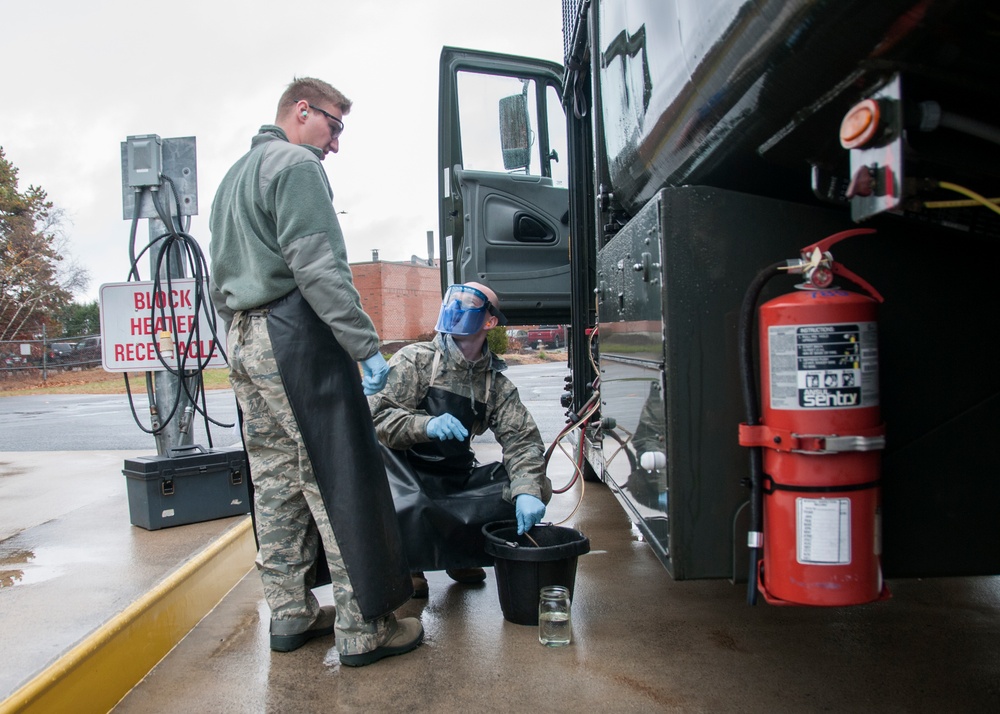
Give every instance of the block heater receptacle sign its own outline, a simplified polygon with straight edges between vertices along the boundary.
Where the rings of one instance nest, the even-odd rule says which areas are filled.
[[[194,370],[209,357],[207,367],[223,367],[227,364],[224,356],[226,338],[223,322],[216,317],[217,335],[213,335],[207,310],[214,314],[206,285],[202,291],[203,299],[199,312],[195,313],[195,279],[172,279],[169,285],[162,281],[157,292],[152,282],[105,283],[100,289],[100,310],[103,368],[108,371],[149,371],[166,370],[165,364],[175,370],[181,361],[185,369]],[[157,354],[157,343],[161,354]]]

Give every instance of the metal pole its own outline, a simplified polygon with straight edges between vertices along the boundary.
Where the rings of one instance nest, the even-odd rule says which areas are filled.
[[[194,137],[163,139],[154,134],[128,136],[121,146],[123,197],[123,216],[126,220],[149,219],[149,226],[151,275],[155,284],[157,277],[162,291],[169,291],[168,285],[172,280],[186,278],[186,254],[180,241],[171,241],[169,261],[162,255],[169,236],[183,231],[182,215],[197,215],[196,161]],[[192,445],[193,437],[191,430],[195,407],[189,395],[199,380],[197,371],[188,371],[181,375],[162,369],[145,371],[146,386],[150,409],[150,421],[156,442],[158,455],[170,457],[172,450]],[[156,318],[160,314],[157,306],[150,337],[157,339]],[[170,348],[177,352],[177,334],[172,334]],[[182,389],[182,380],[186,380],[189,390]],[[169,226],[162,222],[164,218],[175,225]],[[152,304],[158,305],[155,295]]]
[[[192,445],[193,441],[191,426],[194,411],[193,406],[186,392],[180,389],[180,377],[166,370],[162,370],[154,372],[154,393],[159,420],[164,421],[173,413],[172,417],[155,435],[158,456],[171,456],[171,449]],[[171,249],[168,272],[166,255],[161,262],[160,255],[163,250],[164,241],[160,240],[156,245],[155,250],[150,251],[151,275],[155,275],[159,265],[161,283],[166,285],[168,278],[183,278],[187,276],[180,247],[175,243]],[[159,219],[149,218],[149,236],[151,241],[167,233],[166,225]],[[170,195],[168,189],[164,194],[164,200]],[[174,230],[179,230],[179,226],[174,226]]]
[[[47,343],[46,326],[44,322],[42,324],[42,372],[43,382],[47,380],[47,351],[48,353]]]

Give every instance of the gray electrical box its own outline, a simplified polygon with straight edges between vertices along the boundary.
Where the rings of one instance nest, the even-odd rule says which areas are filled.
[[[127,154],[127,185],[132,188],[147,186],[157,186],[161,183],[162,165],[162,143],[160,137],[156,135],[128,136],[126,140]]]
[[[138,214],[138,218],[159,218],[150,190],[146,187],[160,187],[163,202],[169,203],[171,213],[176,214],[178,204],[180,215],[198,215],[196,149],[196,137],[161,138],[156,135],[138,135],[128,137],[121,145],[123,220],[132,220]],[[139,200],[138,212],[136,206],[137,196]]]

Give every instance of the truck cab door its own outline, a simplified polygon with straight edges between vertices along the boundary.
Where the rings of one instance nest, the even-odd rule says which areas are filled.
[[[512,324],[567,323],[570,309],[569,204],[566,159],[566,122],[561,100],[562,67],[551,62],[445,47],[440,57],[439,112],[439,225],[442,290],[449,284],[475,281],[489,285],[498,295],[504,312]]]

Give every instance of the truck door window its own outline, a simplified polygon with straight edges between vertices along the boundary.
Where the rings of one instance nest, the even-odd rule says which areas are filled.
[[[556,89],[547,86],[543,101],[539,99],[535,80],[459,71],[457,79],[463,169],[467,170],[545,176],[557,170],[561,177],[557,184],[565,185],[565,122]],[[523,96],[527,117],[527,167],[519,165],[524,163],[519,153],[507,151],[507,165],[516,164],[517,168],[505,169],[504,153],[501,141],[500,106],[505,105],[505,111],[512,112],[516,104],[510,98]],[[539,140],[539,104],[548,127],[549,145],[544,147]]]

